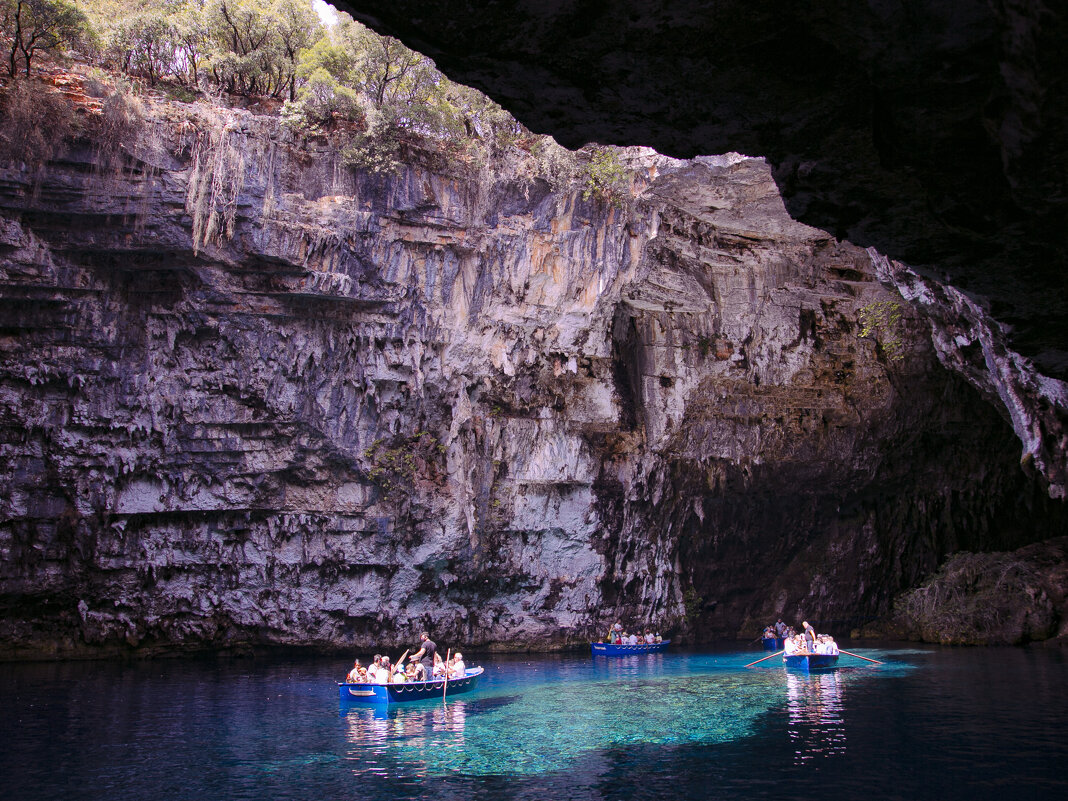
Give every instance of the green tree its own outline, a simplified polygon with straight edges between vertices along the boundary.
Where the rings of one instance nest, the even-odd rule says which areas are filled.
[[[26,77],[30,75],[32,58],[43,52],[53,51],[76,44],[85,36],[88,30],[88,23],[84,14],[69,0],[0,0],[0,19],[8,53],[9,76],[16,77],[20,59],[24,66]]]
[[[209,33],[203,7],[202,0],[193,0],[184,4],[181,10],[175,17],[175,35],[179,46],[181,73],[176,74],[180,81],[195,87],[199,85],[199,76],[204,62],[209,56]]]
[[[353,59],[346,49],[325,36],[309,48],[302,50],[295,74],[302,82],[295,101],[287,103],[283,113],[287,119],[304,128],[330,127],[336,119],[355,120],[362,116]]]
[[[214,81],[231,92],[240,94],[295,98],[297,87],[297,68],[300,52],[322,37],[323,31],[309,0],[276,0],[266,3],[255,0],[212,0],[205,10],[205,20],[212,51],[209,68]]]
[[[148,6],[143,12],[117,20],[106,36],[106,47],[109,54],[124,73],[145,77],[153,87],[164,76],[180,73],[181,55],[176,23],[163,7]]]

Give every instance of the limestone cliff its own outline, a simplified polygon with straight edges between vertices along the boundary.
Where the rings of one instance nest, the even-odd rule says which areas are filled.
[[[901,298],[879,257],[789,218],[766,162],[734,155],[675,161],[643,149],[626,151],[632,178],[627,202],[617,208],[542,176],[534,156],[517,148],[483,165],[419,159],[395,176],[354,172],[329,143],[297,140],[268,115],[159,102],[120,169],[102,167],[101,143],[82,139],[38,175],[10,165],[0,172],[0,646],[6,657],[282,643],[332,648],[399,642],[428,627],[439,640],[493,648],[553,647],[580,642],[616,616],[694,639],[753,632],[773,615],[806,616],[830,630],[876,618],[952,551],[1015,548],[1062,532],[1064,506],[1019,467],[1020,442],[983,395],[939,362],[928,319]],[[901,317],[861,337],[860,316],[880,303]]]

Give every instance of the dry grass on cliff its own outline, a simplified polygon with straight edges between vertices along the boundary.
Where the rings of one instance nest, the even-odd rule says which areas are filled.
[[[61,153],[76,134],[79,126],[72,103],[65,97],[38,81],[24,79],[10,82],[0,97],[0,161],[35,172]]]

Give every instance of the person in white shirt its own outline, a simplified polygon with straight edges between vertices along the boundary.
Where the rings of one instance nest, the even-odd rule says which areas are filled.
[[[348,674],[346,678],[346,682],[351,683],[361,683],[360,670],[360,660],[355,660],[353,668]]]
[[[656,642],[653,634],[650,630],[646,630],[644,637],[644,642],[648,644],[652,644]]]
[[[387,683],[383,680],[379,681],[379,671],[381,667],[382,660],[382,656],[378,654],[374,655],[372,664],[367,668],[367,681],[371,683],[382,684]]]
[[[456,679],[459,678],[464,678],[466,674],[466,666],[462,658],[462,654],[458,652],[454,655],[450,669],[450,678]]]
[[[389,658],[385,656],[383,656],[378,668],[377,674],[376,683],[381,684],[385,684],[390,683],[392,670]]]
[[[636,634],[632,634],[628,637],[627,644],[630,645],[638,645],[638,639]]]
[[[787,637],[784,642],[784,652],[786,656],[795,655],[799,650],[799,646],[796,637]]]

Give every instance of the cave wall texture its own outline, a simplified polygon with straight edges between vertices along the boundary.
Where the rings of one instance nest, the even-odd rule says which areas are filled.
[[[679,162],[636,147],[625,152],[632,183],[623,207],[583,198],[580,185],[553,186],[537,173],[534,157],[515,149],[483,169],[412,165],[394,176],[354,172],[324,143],[294,141],[271,116],[159,102],[124,165],[107,167],[99,142],[84,140],[37,173],[11,165],[0,174],[2,317],[0,357],[0,642],[7,657],[82,655],[273,644],[336,649],[405,641],[425,626],[440,640],[487,648],[559,647],[581,642],[610,618],[652,622],[686,640],[753,635],[772,615],[806,616],[835,631],[889,614],[895,594],[914,585],[953,551],[1013,549],[1061,533],[1064,509],[1039,471],[1024,472],[1010,415],[946,363],[948,348],[980,349],[959,332],[943,342],[931,315],[948,289],[923,283],[903,265],[791,219],[766,161],[731,154]],[[904,317],[893,329],[860,336],[860,309],[878,302],[900,302]],[[927,304],[906,304],[894,281],[928,294]],[[900,341],[904,359],[888,358],[891,340]]]
[[[560,647],[581,642],[610,618],[654,622],[685,641],[752,635],[772,616],[806,617],[837,633],[858,626],[950,641],[1009,642],[1064,634],[1064,510],[1068,352],[1065,322],[1065,10],[1044,2],[906,3],[426,2],[360,0],[337,5],[430,55],[449,76],[486,90],[533,129],[573,146],[589,141],[657,147],[688,162],[630,148],[631,192],[620,209],[545,180],[528,155],[515,151],[481,171],[417,162],[393,177],[352,172],[326,144],[294,141],[268,116],[161,104],[121,170],[104,163],[99,142],[84,140],[36,174],[12,164],[0,171],[0,656],[30,657],[276,645],[371,649],[430,629],[438,640],[486,648]],[[1015,553],[1013,595],[1042,607],[1032,614],[1010,598],[990,602],[1032,622],[946,631],[944,618],[890,623],[893,600],[960,551]],[[962,593],[981,560],[955,556],[923,598]],[[861,309],[892,301],[904,312],[896,328],[861,337]],[[213,185],[233,201],[218,209],[206,195]]]

